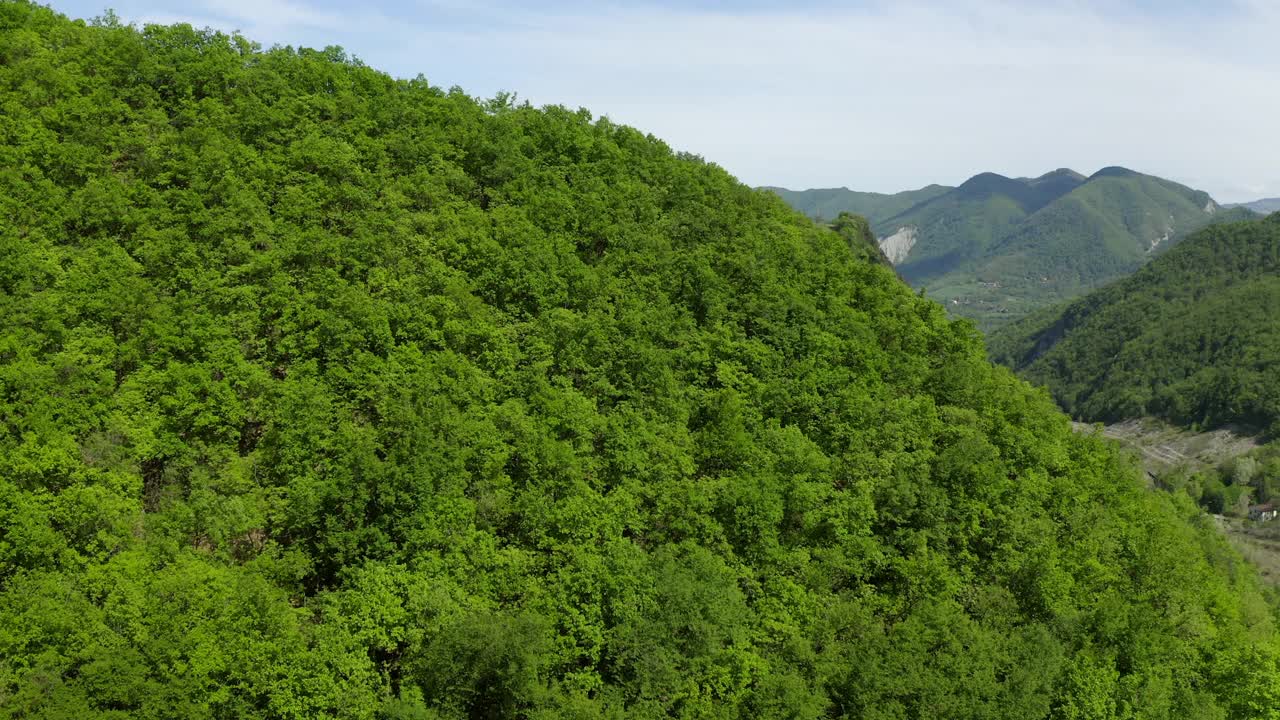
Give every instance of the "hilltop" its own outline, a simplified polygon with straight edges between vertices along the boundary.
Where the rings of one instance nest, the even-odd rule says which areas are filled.
[[[586,111],[483,99],[380,73],[336,49],[262,48],[245,38],[191,27],[74,22],[30,2],[0,2],[0,314],[0,715],[17,718],[459,719],[470,718],[1253,718],[1276,707],[1280,644],[1258,580],[1187,501],[1145,491],[1132,464],[1099,439],[1078,435],[1046,395],[987,362],[980,337],[879,263],[857,218],[824,228],[702,159]]]

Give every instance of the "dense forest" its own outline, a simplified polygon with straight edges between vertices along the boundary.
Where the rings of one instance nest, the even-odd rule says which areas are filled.
[[[989,363],[975,330],[913,292],[864,246],[866,222],[823,228],[712,164],[585,111],[485,100],[376,72],[336,49],[260,48],[245,38],[189,28],[74,22],[30,2],[0,1],[0,607],[0,718],[1010,718],[1280,718],[1280,644],[1257,580],[1186,498],[1144,491],[1130,462],[1097,439],[1076,434],[1048,396]]]
[[[1265,219],[1213,226],[1196,234],[1131,277],[1061,307],[1030,317],[990,337],[991,357],[1019,371],[1031,381],[1047,385],[1057,400],[1074,416],[1088,421],[1109,421],[1151,414],[1185,426],[1208,428],[1236,422],[1276,433],[1280,419],[1280,216]]]

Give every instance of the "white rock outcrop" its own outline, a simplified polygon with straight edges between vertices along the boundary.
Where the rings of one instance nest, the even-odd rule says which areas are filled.
[[[914,226],[906,226],[900,228],[893,234],[879,240],[880,249],[892,264],[897,265],[908,257],[917,240],[918,228]]]

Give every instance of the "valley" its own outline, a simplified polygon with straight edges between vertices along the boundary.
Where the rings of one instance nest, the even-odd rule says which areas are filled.
[[[1108,425],[1073,423],[1077,432],[1089,433],[1100,431],[1101,436],[1114,441],[1136,453],[1149,477],[1158,477],[1180,468],[1195,472],[1219,467],[1228,461],[1257,449],[1263,443],[1256,430],[1243,428],[1223,428],[1202,432],[1192,431],[1155,418],[1145,417],[1126,420]]]
[[[1097,433],[1126,449],[1142,467],[1147,482],[1154,492],[1185,491],[1188,477],[1206,473],[1230,476],[1232,461],[1258,450],[1264,442],[1253,430],[1242,428],[1224,428],[1203,432],[1188,430],[1154,418],[1138,418],[1104,426],[1076,423],[1076,431],[1088,434]],[[1229,508],[1229,514],[1211,514],[1214,525],[1271,586],[1280,589],[1280,520],[1258,521],[1249,517],[1246,508]]]

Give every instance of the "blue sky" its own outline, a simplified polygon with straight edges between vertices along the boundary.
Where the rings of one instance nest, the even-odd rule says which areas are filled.
[[[1064,165],[1088,174],[1106,165],[1122,165],[1194,185],[1225,202],[1280,196],[1280,5],[1280,0],[953,0],[865,0],[851,3],[694,0],[511,2],[507,0],[379,0],[362,4],[329,0],[53,0],[52,7],[74,17],[93,17],[110,6],[127,22],[183,22],[241,32],[262,44],[339,45],[371,66],[405,78],[422,73],[436,86],[459,86],[480,97],[508,89],[537,104],[560,103],[631,124],[722,165],[748,183],[893,191],[935,183],[955,184],[980,171],[1033,176]]]

